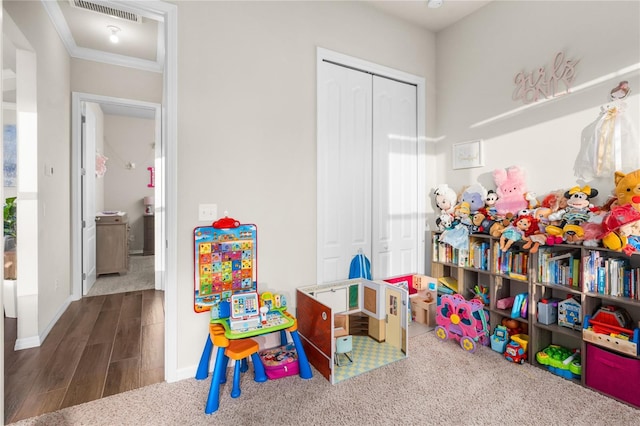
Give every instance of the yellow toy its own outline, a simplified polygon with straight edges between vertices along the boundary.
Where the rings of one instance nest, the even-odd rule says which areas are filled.
[[[640,169],[626,174],[616,170],[614,177],[615,184],[614,195],[617,197],[616,204],[620,206],[631,204],[636,210],[640,211]]]
[[[263,292],[261,295],[261,306],[265,306],[269,308],[269,310],[276,307],[274,301],[274,297],[272,293],[270,292]]]

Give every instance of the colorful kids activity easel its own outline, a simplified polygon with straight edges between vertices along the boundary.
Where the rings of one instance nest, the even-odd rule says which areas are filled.
[[[215,222],[210,226],[194,228],[195,265],[194,270],[194,308],[196,312],[210,312],[210,327],[223,326],[225,338],[231,340],[247,338],[279,331],[282,346],[287,343],[286,331],[289,331],[298,355],[300,377],[307,379],[312,378],[312,372],[297,330],[297,319],[287,312],[284,296],[275,296],[268,291],[259,296],[257,290],[257,230],[255,225],[241,223],[234,219],[226,217]],[[221,346],[217,350],[211,387],[205,410],[208,415],[218,409],[219,399],[218,393],[220,382],[226,369],[224,353],[225,348]],[[209,332],[196,374],[196,379],[201,380],[207,378],[213,343]]]
[[[226,217],[215,222],[210,226],[194,228],[195,256],[195,312],[211,311],[211,319],[230,317],[231,296],[235,293],[257,292],[256,248],[257,244],[257,230],[255,225],[249,224],[240,224],[237,220]]]

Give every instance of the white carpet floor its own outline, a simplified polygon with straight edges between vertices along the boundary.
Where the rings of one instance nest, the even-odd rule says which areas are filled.
[[[640,411],[536,367],[511,363],[487,347],[481,347],[473,354],[463,351],[455,341],[438,341],[433,331],[410,338],[409,357],[339,383],[333,386],[315,371],[313,379],[303,380],[296,376],[260,383],[252,381],[252,369],[241,377],[242,395],[234,400],[230,396],[232,369],[228,370],[227,383],[220,388],[220,410],[210,415],[203,414],[210,384],[210,378],[200,381],[188,379],[173,383],[161,383],[22,421],[17,425],[219,425],[223,426],[312,425],[521,425],[640,425]]]

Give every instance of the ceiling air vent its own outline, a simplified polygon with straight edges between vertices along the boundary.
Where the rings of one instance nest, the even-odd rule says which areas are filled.
[[[142,16],[117,8],[112,5],[105,5],[105,4],[92,1],[82,0],[68,0],[72,7],[91,11],[105,15],[122,19],[133,22],[140,23],[142,20]]]

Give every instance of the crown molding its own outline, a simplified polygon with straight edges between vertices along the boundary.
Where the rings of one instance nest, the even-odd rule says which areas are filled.
[[[42,3],[65,46],[67,51],[71,57],[109,64],[133,68],[153,72],[162,73],[164,68],[164,45],[162,33],[158,35],[158,46],[163,45],[162,49],[158,49],[156,61],[148,60],[81,47],[77,45],[63,14],[57,2],[53,1],[41,0]],[[159,21],[160,29],[164,27],[162,21]]]

